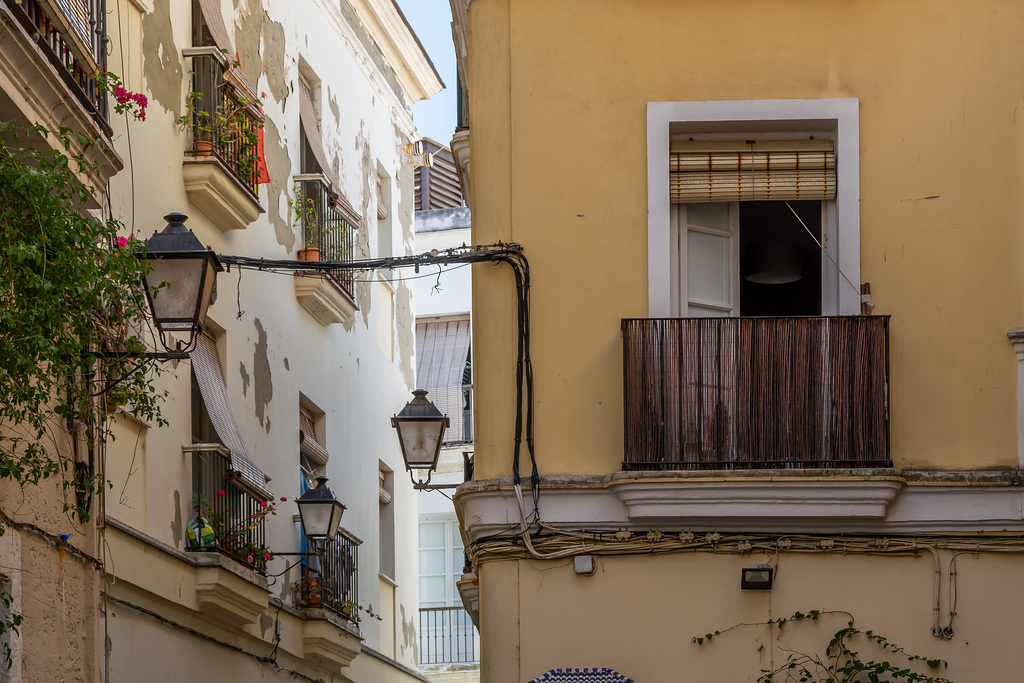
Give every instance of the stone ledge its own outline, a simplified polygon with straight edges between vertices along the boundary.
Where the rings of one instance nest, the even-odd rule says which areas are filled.
[[[196,552],[191,554],[197,566],[195,572],[195,585],[196,601],[200,612],[214,620],[232,626],[254,623],[270,604],[266,578],[261,575],[218,553]]]
[[[320,324],[325,326],[330,324],[343,322],[352,316],[358,308],[353,300],[337,285],[327,277],[299,276],[294,278],[296,297],[299,302]]]
[[[337,672],[344,667],[348,667],[361,651],[362,638],[357,627],[327,610],[310,608],[299,611],[304,621],[302,629],[302,639],[305,657],[320,666],[333,669]]]
[[[450,146],[456,165],[463,196],[465,198],[467,207],[470,207],[471,156],[470,152],[471,148],[470,133],[469,129],[464,129],[456,131],[451,142]]]
[[[629,520],[681,518],[733,519],[738,518],[883,518],[903,484],[898,480],[838,479],[701,481],[629,481],[613,484],[617,497],[625,504]]]
[[[455,583],[462,603],[475,627],[479,630],[479,594],[480,592],[478,578],[475,571],[471,571],[463,574],[461,579]]]
[[[264,211],[258,200],[215,155],[186,157],[183,162],[183,176],[185,189],[191,204],[201,211],[222,231],[245,228],[259,217]]]
[[[730,532],[809,533],[1024,533],[1024,486],[1018,485],[1018,471],[945,472],[884,470],[874,472],[874,477],[863,472],[818,472],[809,474],[788,471],[744,472],[680,472],[646,473],[624,472],[605,475],[555,475],[540,478],[540,515],[549,525],[566,530],[612,529],[633,531],[698,529]],[[467,542],[471,543],[489,535],[514,533],[522,519],[511,478],[462,483],[454,497]]]

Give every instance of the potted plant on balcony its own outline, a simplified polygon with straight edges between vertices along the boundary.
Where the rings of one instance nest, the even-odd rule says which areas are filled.
[[[320,244],[323,233],[316,205],[312,198],[306,195],[301,185],[296,184],[295,190],[296,199],[294,203],[295,213],[293,219],[298,229],[302,231],[304,238],[304,248],[299,249],[297,253],[298,260],[310,262],[319,262],[321,257],[320,250]]]
[[[297,609],[306,608],[319,608],[323,602],[324,592],[331,584],[331,578],[314,575],[306,575],[291,584],[293,595],[293,604]]]
[[[266,545],[257,541],[253,533],[268,515],[276,515],[277,501],[262,501],[254,514],[237,517],[226,514],[223,506],[209,503],[204,496],[197,496],[193,501],[195,533],[190,530],[188,538],[190,550],[218,550],[263,573],[266,569],[267,562],[273,558],[273,553]],[[223,489],[217,492],[218,498],[224,498],[228,495]],[[286,498],[282,497],[280,502],[285,502]]]
[[[175,121],[182,132],[191,131],[193,135],[192,152],[194,156],[207,156],[212,153],[213,129],[213,122],[210,112],[201,107],[203,94],[192,90],[186,97],[186,111]]]

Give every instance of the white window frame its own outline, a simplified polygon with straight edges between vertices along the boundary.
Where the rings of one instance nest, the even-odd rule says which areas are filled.
[[[445,571],[444,576],[445,590],[444,607],[463,607],[461,598],[455,587],[455,582],[461,577],[464,561],[464,548],[461,543],[461,534],[457,517],[453,514],[428,514],[420,516],[417,526],[430,523],[443,523],[445,530],[444,535]],[[418,545],[418,550],[438,550],[443,548],[439,546],[422,547]],[[437,577],[437,573],[425,574],[420,571],[419,577]],[[456,547],[454,542],[457,537],[460,541],[457,554],[455,551]],[[420,607],[424,599],[420,595]]]
[[[725,233],[714,229],[690,224],[688,213],[689,204],[673,204],[671,208],[671,230],[672,250],[671,257],[672,289],[671,316],[676,317],[689,317],[689,304],[722,310],[728,317],[737,316],[740,305],[739,255],[740,251],[739,214],[737,202],[728,202],[729,233]],[[727,309],[718,304],[690,299],[687,268],[690,231],[705,233],[729,239],[730,251],[730,303]]]
[[[859,98],[703,101],[687,102],[649,102],[647,106],[648,219],[648,259],[649,317],[672,317],[672,260],[671,219],[673,212],[669,194],[669,166],[670,136],[674,130],[694,130],[711,135],[761,132],[795,134],[828,131],[834,139],[837,162],[837,195],[835,200],[825,202],[822,234],[828,245],[823,265],[822,315],[857,315],[860,309]],[[842,272],[855,286],[851,287],[832,267],[828,257],[835,260]]]

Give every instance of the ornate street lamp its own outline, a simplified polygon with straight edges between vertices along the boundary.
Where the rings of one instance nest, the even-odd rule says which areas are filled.
[[[436,467],[441,448],[444,431],[449,425],[449,418],[441,413],[432,402],[425,398],[428,392],[424,390],[414,390],[414,399],[407,403],[400,413],[392,417],[391,421],[398,434],[401,450],[406,467],[409,472],[415,488],[428,488],[431,474]],[[413,475],[413,470],[427,470],[427,478],[426,482],[417,482]],[[429,488],[442,488],[437,486]]]
[[[190,335],[185,349],[192,349],[205,323],[207,311],[213,297],[216,275],[223,267],[214,251],[204,247],[196,236],[184,226],[187,215],[175,212],[164,216],[168,226],[148,239],[145,257],[151,269],[144,277],[144,286],[155,324],[165,347],[164,333],[177,332]],[[179,341],[177,351],[183,350],[183,345]]]
[[[328,478],[320,475],[317,479],[317,486],[308,490],[296,500],[304,533],[313,544],[319,543],[324,544],[334,539],[340,529],[340,523],[342,515],[346,507],[337,500],[332,492],[326,484]]]

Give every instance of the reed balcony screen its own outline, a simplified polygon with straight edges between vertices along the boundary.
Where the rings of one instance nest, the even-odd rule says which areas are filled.
[[[439,607],[435,608],[419,608],[419,665],[458,664],[469,664],[478,662],[477,647],[478,636],[468,612],[463,607]]]
[[[218,552],[234,559],[262,573],[266,571],[266,547],[264,518],[259,513],[262,507],[259,501],[232,483],[233,475],[230,460],[225,448],[216,444],[198,444],[193,447],[193,496],[191,513],[193,517],[199,514],[208,520],[214,531],[216,542],[215,547],[188,548],[194,550]]]
[[[354,259],[354,231],[352,225],[337,208],[336,199],[332,194],[324,177],[319,174],[303,174],[295,176],[296,190],[296,210],[303,229],[303,237],[306,247],[319,249],[319,260],[334,263],[347,263]],[[350,296],[354,298],[353,281],[353,271],[344,269],[328,271],[328,276]]]
[[[188,54],[192,59],[192,92],[190,96],[192,119],[192,149],[187,153],[191,156],[206,156],[211,154],[218,158],[252,196],[254,201],[258,201],[258,155],[255,141],[262,123],[262,116],[257,107],[255,93],[239,90],[240,77],[228,78],[229,68],[219,48],[193,48]]]
[[[677,470],[787,468],[853,468],[890,466],[888,422],[888,382],[889,316],[848,317],[626,319],[622,321],[624,361],[625,470]]]
[[[106,134],[112,134],[108,122],[108,109],[106,96],[97,88],[96,75],[107,66],[106,0],[2,0],[30,36],[38,36],[35,42],[67,86]]]

